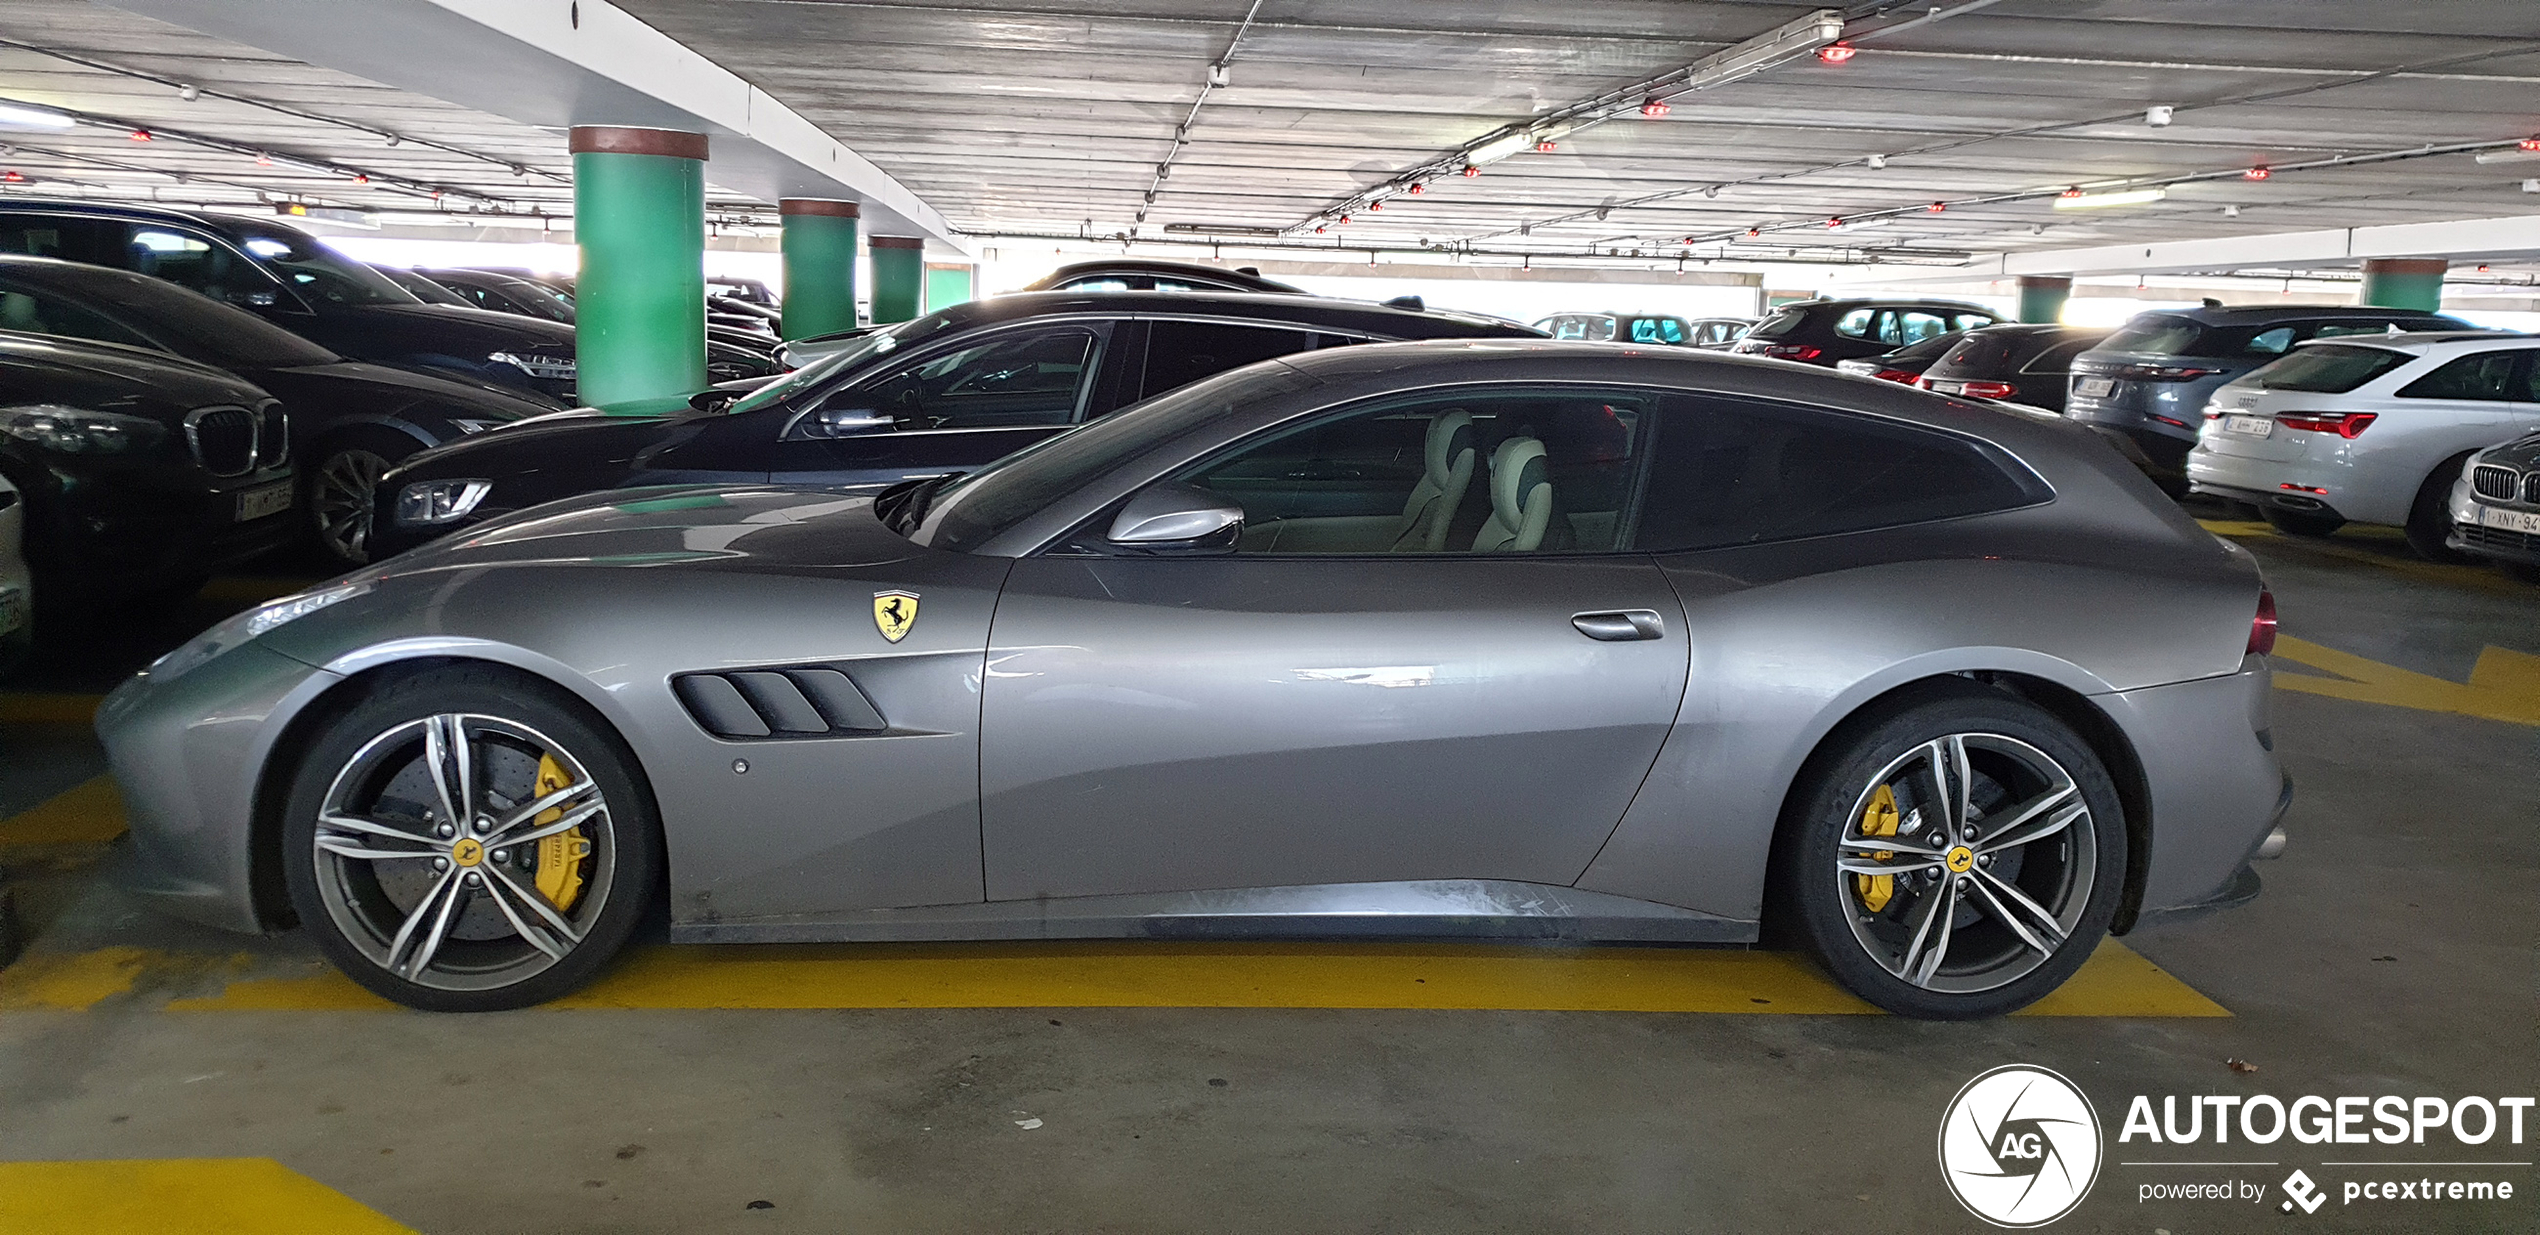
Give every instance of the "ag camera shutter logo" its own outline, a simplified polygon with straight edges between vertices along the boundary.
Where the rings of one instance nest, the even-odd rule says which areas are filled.
[[[1938,1156],[1944,1178],[1954,1197],[1978,1218],[2000,1227],[2023,1228],[2047,1225],[2069,1214],[2088,1195],[2102,1164],[2102,1137],[2096,1111],[2078,1087],[2051,1070],[2016,1063],[1989,1070],[1967,1083],[1949,1103],[1938,1134]]]

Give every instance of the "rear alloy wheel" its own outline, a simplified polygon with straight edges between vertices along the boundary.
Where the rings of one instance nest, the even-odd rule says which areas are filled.
[[[1786,825],[1783,894],[1811,951],[1849,990],[1890,1011],[1921,1018],[1964,1019],[2005,1014],[2052,992],[2086,961],[2113,917],[2125,872],[2125,831],[2112,783],[2086,744],[2053,716],[2013,696],[1988,697],[1971,692],[1910,706],[1867,729],[1806,781]]]
[[[2309,538],[2322,538],[2332,535],[2344,525],[2347,520],[2337,515],[2307,513],[2266,506],[2262,512],[2263,518],[2277,532],[2290,536]]]
[[[2404,531],[2409,547],[2420,556],[2432,561],[2457,564],[2470,561],[2472,556],[2450,548],[2446,542],[2451,530],[2450,495],[2471,454],[2466,452],[2438,465],[2424,481],[2412,502]]]
[[[401,442],[396,446],[364,441],[355,443],[331,443],[322,449],[307,478],[307,509],[316,540],[327,556],[346,566],[359,566],[369,561],[369,546],[376,492],[382,476],[415,448],[411,442]]]
[[[409,1006],[440,1011],[491,1011],[542,1002],[582,985],[626,942],[659,876],[659,842],[654,813],[621,742],[545,692],[498,671],[458,668],[395,684],[357,707],[318,742],[295,784],[284,833],[286,873],[297,913],[338,967],[372,991]]]

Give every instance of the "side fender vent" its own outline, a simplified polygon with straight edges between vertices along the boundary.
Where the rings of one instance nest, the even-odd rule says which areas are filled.
[[[848,674],[834,668],[814,667],[685,674],[673,678],[672,688],[693,719],[706,731],[727,739],[818,737],[883,732],[889,724]]]

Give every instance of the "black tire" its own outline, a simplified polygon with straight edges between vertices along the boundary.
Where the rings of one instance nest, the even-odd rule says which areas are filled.
[[[347,569],[370,561],[368,546],[378,477],[423,447],[410,436],[387,429],[366,426],[327,436],[302,455],[301,507],[313,541],[328,561]]]
[[[2449,507],[2450,493],[2473,452],[2464,452],[2437,466],[2424,481],[2412,502],[2404,530],[2407,543],[2416,554],[2432,561],[2457,564],[2470,561],[2472,556],[2447,547],[2446,540],[2451,530]]]
[[[2103,938],[2122,896],[2128,844],[2121,804],[2102,762],[2079,736],[2048,712],[2009,693],[1971,685],[1939,688],[1847,724],[1809,761],[1786,807],[1775,849],[1775,911],[1785,929],[1848,990],[1893,1013],[1925,1019],[1973,1019],[2002,1015],[2034,1002],[2069,979]],[[1952,734],[1962,743],[1977,838],[1954,836],[1925,863],[1910,849],[1933,830],[1923,811],[1951,809],[1916,768],[1929,766],[1924,752],[1939,751],[1943,766],[1956,766]],[[1975,856],[1992,839],[2016,840],[2071,814],[2075,802],[2085,809],[2056,832]],[[1894,877],[1847,874],[1836,863],[1845,856],[1895,869]],[[1864,830],[1859,821],[1878,815],[1880,787],[1888,786],[1886,831]],[[2048,802],[2025,823],[2016,814],[1988,833],[1986,820]],[[2037,908],[2010,927],[2016,891]],[[1871,850],[1865,836],[1884,837],[1898,849]],[[2050,762],[2056,774],[2042,774],[2034,759]],[[1938,911],[1962,897],[1945,920]]]
[[[587,984],[624,946],[648,911],[664,870],[657,809],[631,749],[587,708],[550,685],[499,667],[469,666],[436,670],[392,683],[352,707],[317,736],[294,778],[281,833],[283,869],[298,918],[333,962],[355,981],[390,1000],[429,1011],[467,1012],[512,1009],[548,1001]],[[572,784],[596,788],[597,812],[589,789],[510,829],[523,837],[575,815],[552,873],[573,891],[546,894],[550,855],[543,842],[519,843],[508,853],[498,825],[468,852],[469,834],[439,840],[439,786],[424,766],[433,726],[460,717],[475,802],[460,812],[481,818],[531,803],[550,757]],[[397,840],[319,823],[321,808],[413,834]],[[369,844],[396,855],[389,861],[348,856],[337,850]],[[392,934],[390,921],[415,924]]]
[[[2344,525],[2347,520],[2337,515],[2309,513],[2267,507],[2262,510],[2263,519],[2277,532],[2291,536],[2310,538],[2323,538],[2332,535]]]

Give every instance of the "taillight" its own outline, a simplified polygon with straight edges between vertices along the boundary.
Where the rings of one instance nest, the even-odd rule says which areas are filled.
[[[2143,414],[2149,419],[2183,429],[2192,428],[2187,422],[2160,414],[2147,412]]]
[[[1881,369],[1874,374],[1876,379],[1912,385],[1917,382],[1919,375],[1913,372],[1899,369]]]
[[[1994,381],[1967,381],[1962,384],[1960,393],[1968,396],[1991,399],[2007,399],[2017,393],[2016,384]]]
[[[2262,588],[2246,645],[2246,655],[2267,655],[2271,653],[2276,641],[2278,625],[2277,609],[2271,592]]]
[[[2311,415],[2277,414],[2276,423],[2287,428],[2298,430],[2335,433],[2342,438],[2350,440],[2357,438],[2377,417],[2377,413],[2364,412],[2339,415]]]
[[[2111,376],[2127,380],[2155,382],[2176,382],[2189,381],[2221,372],[2220,370],[2192,367],[2132,364],[2118,366],[2109,371]]]
[[[1816,359],[1823,354],[1820,348],[1808,345],[1783,345],[1765,344],[1755,348],[1756,353],[1769,357],[1805,361]]]

